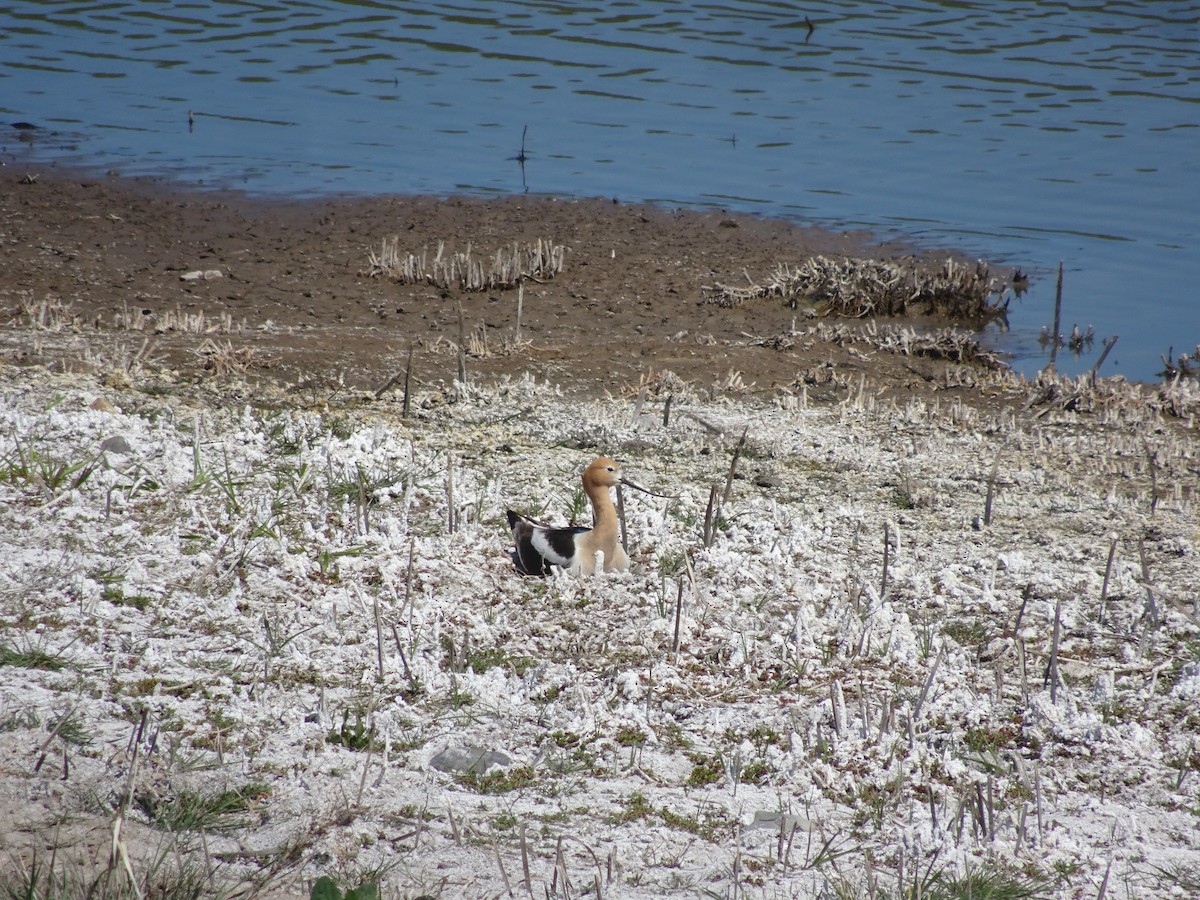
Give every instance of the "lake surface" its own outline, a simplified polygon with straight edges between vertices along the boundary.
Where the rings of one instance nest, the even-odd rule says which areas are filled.
[[[952,247],[1031,274],[1030,288],[1012,307],[1009,330],[986,335],[1027,375],[1046,365],[1038,331],[1052,324],[1056,267],[1065,263],[1063,328],[1094,326],[1097,341],[1077,358],[1061,350],[1057,367],[1071,373],[1089,370],[1110,334],[1120,338],[1100,372],[1154,381],[1166,350],[1193,352],[1200,337],[1200,2],[708,2],[335,2],[10,2],[0,8],[0,140],[0,160],[32,168],[55,160],[265,194],[430,193],[599,195],[674,206],[716,207]],[[36,132],[10,128],[17,121],[37,124]]]

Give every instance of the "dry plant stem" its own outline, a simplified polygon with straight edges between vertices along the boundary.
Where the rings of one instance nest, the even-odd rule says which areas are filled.
[[[945,650],[944,643],[939,649],[938,653],[932,665],[921,693],[913,710],[911,721],[915,722],[919,717],[920,712],[926,700],[943,657]]]
[[[683,583],[682,578],[678,583],[674,630],[671,653],[673,661],[677,659],[680,643],[680,638],[683,594]]]
[[[415,536],[410,536],[410,540],[407,569],[406,573],[404,605],[408,608],[408,619],[411,624],[413,618],[413,605],[412,584],[414,572],[415,550]]]
[[[523,280],[518,286],[516,320],[514,332],[514,340],[519,344],[521,339],[521,330],[523,310],[524,288]]]
[[[416,687],[416,682],[412,675],[395,623],[389,624],[397,647],[405,677],[409,683],[410,689],[415,691]]]
[[[1118,340],[1118,336],[1114,335],[1106,341],[1099,357],[1090,372],[1090,377],[1094,388],[1099,370],[1111,350]]]
[[[397,372],[385,383],[375,391],[374,398],[377,400],[381,399],[383,395],[401,381],[404,375],[404,372]]]
[[[887,588],[889,572],[891,538],[889,524],[885,522],[883,528],[883,559],[882,574],[880,592],[880,601],[884,598]]]
[[[570,890],[564,854],[562,848],[562,837],[560,834],[556,844],[555,867],[555,882],[561,881],[561,889],[564,896],[570,897]]]
[[[649,390],[647,386],[643,386],[639,391],[634,407],[632,421],[636,423],[641,414]]]
[[[520,842],[523,878],[525,886],[530,898],[534,898],[534,893],[531,880],[526,829],[526,823],[522,820],[520,831]]]
[[[1114,538],[1111,543],[1107,559],[1100,597],[1100,607],[1099,622],[1101,625],[1105,624],[1107,597],[1118,541]]]
[[[1106,868],[1097,896],[1097,900],[1104,900],[1107,891],[1107,887],[1109,880],[1113,863],[1113,856],[1110,854]]]
[[[733,483],[735,476],[740,455],[744,447],[748,431],[748,425],[745,426],[737,444],[735,447],[728,472],[722,497],[722,506],[728,505],[732,496]]]
[[[122,833],[127,809],[132,802],[140,757],[140,742],[135,740],[127,784],[127,788],[122,794],[116,810],[112,824],[112,834],[108,864],[105,874],[105,882],[106,888],[113,872],[119,864],[125,873],[131,887],[139,900],[144,896],[137,884]],[[144,728],[147,712],[143,710],[139,731]]]
[[[1057,279],[1053,332],[1051,338],[1051,350],[1049,368],[1053,371],[1055,367],[1057,353],[1061,337],[1061,314],[1063,279],[1063,262],[1059,262]]]
[[[370,535],[369,508],[366,487],[366,479],[361,467],[356,467],[357,489],[357,496],[359,509],[361,513],[364,535]]]
[[[1143,444],[1147,459],[1148,468],[1151,484],[1150,516],[1153,517],[1156,511],[1158,496],[1157,471],[1158,470],[1157,457],[1157,452],[1152,450],[1148,441],[1143,440]]]
[[[375,746],[375,742],[376,728],[373,722],[368,731],[368,739],[367,752],[356,796],[355,805],[356,809],[360,809],[362,805],[362,799],[369,770]],[[373,701],[368,715],[373,717]]]
[[[382,625],[378,596],[373,596],[373,607],[374,621],[377,637],[377,682],[384,682],[384,669],[383,648]]]
[[[411,380],[413,365],[414,346],[410,342],[408,353],[407,362],[404,375],[404,387],[402,407],[402,415],[406,418],[409,416],[411,407]]]
[[[506,893],[510,896],[512,895],[512,887],[503,863],[499,848],[496,848],[495,853],[498,866],[500,872],[505,886]]]
[[[447,534],[455,534],[458,525],[455,506],[454,467],[454,460],[451,454],[447,459],[446,495],[447,497]]]
[[[1062,601],[1060,597],[1056,602],[1050,655],[1044,678],[1043,686],[1049,685],[1052,704],[1057,702],[1057,688],[1059,680],[1058,663],[1059,646],[1061,637],[1061,623]]]
[[[1146,593],[1145,617],[1149,619],[1151,628],[1157,628],[1159,621],[1159,617],[1157,605],[1153,590],[1148,560],[1146,553],[1144,539],[1139,537],[1138,544],[1139,556],[1142,578]]]
[[[465,325],[463,308],[460,300],[458,304],[458,379],[464,390],[467,384],[466,355]]]
[[[1030,581],[1025,587],[1022,593],[1022,600],[1010,631],[1014,638],[1019,637],[1020,628],[1022,621],[1028,602],[1032,595],[1033,584]]]
[[[713,541],[713,537],[715,510],[717,499],[718,488],[715,484],[710,487],[710,493],[705,515],[702,538],[703,547],[708,548],[712,546]]]
[[[673,396],[669,394],[666,398],[663,411],[662,425],[665,430],[669,425],[670,413]]]
[[[998,470],[1000,459],[1000,454],[998,451],[991,470],[988,482],[985,502],[984,521],[984,526],[990,526],[992,522],[993,504],[998,474]]]

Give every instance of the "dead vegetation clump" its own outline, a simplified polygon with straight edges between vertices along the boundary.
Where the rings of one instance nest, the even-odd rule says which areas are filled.
[[[160,335],[172,332],[189,335],[231,334],[244,332],[247,328],[246,321],[236,322],[230,312],[221,312],[213,316],[206,315],[203,310],[191,312],[178,308],[171,310],[156,310],[150,307],[132,307],[123,302],[122,309],[113,314],[113,329],[120,331],[142,331]]]
[[[10,317],[18,324],[24,324],[36,331],[55,333],[78,330],[83,324],[82,317],[74,311],[72,302],[51,296],[44,297],[39,301],[34,299],[30,292],[23,292],[17,296],[18,309]]]
[[[923,333],[909,326],[886,325],[882,326],[872,322],[861,328],[840,324],[828,325],[823,323],[798,331],[794,329],[771,337],[751,340],[752,345],[781,350],[791,349],[799,341],[810,339],[833,344],[843,348],[861,345],[903,356],[918,357],[974,366],[1000,372],[1009,368],[998,355],[984,348],[976,338],[969,333],[953,328],[945,328]]]
[[[860,318],[871,316],[895,316],[913,313],[943,316],[957,320],[984,321],[1003,316],[1008,308],[999,295],[993,300],[994,283],[987,266],[981,262],[972,267],[949,259],[937,269],[923,268],[915,259],[902,263],[857,258],[832,259],[815,255],[794,268],[780,263],[765,282],[739,287],[718,284],[705,289],[705,300],[727,308],[755,299],[778,296],[794,308],[804,301],[813,303],[820,315]]]
[[[1180,353],[1177,358],[1172,347],[1165,355],[1159,354],[1164,367],[1158,374],[1166,381],[1181,379],[1187,379],[1200,380],[1200,344],[1198,344],[1192,354]]]
[[[514,242],[487,257],[474,255],[470,243],[465,251],[447,252],[445,241],[439,241],[436,252],[430,260],[427,248],[418,253],[400,251],[397,237],[382,240],[380,253],[369,252],[369,266],[365,273],[370,277],[388,277],[405,284],[424,283],[443,289],[455,289],[470,292],[512,288],[527,280],[540,282],[552,279],[564,270],[566,247],[546,238],[524,245]]]
[[[192,352],[201,360],[203,370],[219,377],[226,377],[245,374],[260,361],[254,347],[234,347],[230,341],[218,342],[208,338]]]
[[[1053,413],[1068,413],[1094,415],[1106,421],[1147,423],[1161,416],[1191,421],[1200,415],[1200,380],[1177,377],[1158,385],[1150,385],[1128,382],[1123,377],[1099,378],[1087,374],[1072,378],[1058,375],[1050,371],[1043,371],[1032,385],[1024,408],[1034,411],[1035,418],[1043,418]]]

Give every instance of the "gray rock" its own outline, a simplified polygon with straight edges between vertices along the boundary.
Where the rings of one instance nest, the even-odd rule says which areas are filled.
[[[127,455],[132,453],[133,449],[128,442],[123,436],[117,435],[104,440],[100,446],[100,452],[108,452],[119,455]]]
[[[513,761],[509,756],[500,751],[485,749],[473,746],[465,747],[450,747],[434,756],[430,761],[430,765],[439,771],[448,772],[484,774],[492,767],[503,768],[512,765]]]

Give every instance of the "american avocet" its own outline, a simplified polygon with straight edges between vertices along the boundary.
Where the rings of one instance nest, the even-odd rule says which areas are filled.
[[[629,560],[618,538],[617,512],[610,495],[610,489],[621,483],[642,491],[647,490],[622,477],[619,464],[610,457],[600,457],[590,464],[582,475],[583,488],[591,503],[594,515],[594,527],[555,527],[539,524],[511,510],[506,513],[515,544],[514,562],[522,574],[539,576],[551,574],[551,566],[558,566],[573,574],[591,575],[595,573],[597,552],[603,553],[603,572],[628,571]]]

